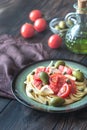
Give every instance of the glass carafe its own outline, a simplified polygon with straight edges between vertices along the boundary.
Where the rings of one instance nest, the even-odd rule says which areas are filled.
[[[74,4],[74,8],[76,9],[76,12],[74,12],[67,14],[65,18],[66,22],[70,20],[73,21],[74,25],[71,27],[69,29],[66,34],[65,39],[65,43],[68,49],[75,53],[80,54],[87,54],[87,7],[85,8],[79,9],[77,4]]]

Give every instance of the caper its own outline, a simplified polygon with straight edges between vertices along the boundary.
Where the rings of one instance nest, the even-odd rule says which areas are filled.
[[[47,73],[45,72],[40,72],[39,76],[43,83],[48,84],[49,82],[49,77]]]
[[[64,21],[60,21],[58,25],[59,25],[59,28],[64,29],[66,28],[66,22]]]
[[[83,92],[84,90],[84,88],[78,88],[79,91]]]
[[[30,89],[29,92],[32,93],[33,93],[33,89]]]
[[[34,75],[36,73],[33,71],[32,70],[31,75]]]
[[[55,96],[56,97],[51,98],[50,102],[49,103],[50,106],[56,106],[54,107],[61,106],[65,101],[63,98]]]
[[[70,79],[66,79],[66,81],[68,84],[72,82],[71,81]]]
[[[55,67],[58,68],[59,65],[63,65],[64,67],[65,63],[63,60],[59,60],[55,63]]]
[[[80,82],[84,81],[84,74],[79,70],[74,71],[72,72],[73,76],[75,76],[77,81],[81,81]]]

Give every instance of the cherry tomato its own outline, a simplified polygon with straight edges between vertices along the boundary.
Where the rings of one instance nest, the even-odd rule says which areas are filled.
[[[30,38],[34,36],[35,32],[35,30],[32,24],[26,23],[22,25],[21,30],[21,35],[25,38]]]
[[[34,27],[37,32],[41,32],[45,30],[47,27],[47,23],[45,19],[44,18],[41,18],[37,19],[34,23]]]
[[[35,20],[42,17],[42,12],[39,10],[33,10],[29,13],[29,17],[31,21],[35,22]]]
[[[66,82],[61,88],[58,93],[57,95],[60,97],[65,98],[69,96],[70,92],[70,88],[68,84]]]
[[[50,36],[48,40],[48,46],[51,48],[55,49],[60,47],[62,43],[62,39],[59,35],[55,34],[51,36]]]

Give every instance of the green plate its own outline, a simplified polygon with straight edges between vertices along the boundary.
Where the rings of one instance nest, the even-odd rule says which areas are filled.
[[[26,77],[28,74],[29,73],[34,69],[37,67],[42,66],[48,66],[51,61],[52,60],[45,60],[36,62],[35,63],[25,67],[26,68],[24,68],[17,74],[12,83],[12,91],[16,99],[20,102],[26,106],[27,106],[34,109],[43,111],[47,112],[56,113],[64,113],[79,110],[77,109],[81,109],[87,106],[87,96],[86,96],[79,101],[76,102],[66,106],[58,107],[48,106],[37,102],[33,100],[27,96],[25,91],[24,82],[26,78]],[[64,60],[66,64],[70,65],[71,67],[78,68],[83,72],[87,79],[87,67],[77,62],[72,61],[68,60]],[[58,60],[56,59],[52,61],[54,61],[54,63]]]

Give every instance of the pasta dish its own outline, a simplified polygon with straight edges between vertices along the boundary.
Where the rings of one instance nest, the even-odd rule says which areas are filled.
[[[68,65],[63,61],[61,60],[59,60],[54,63],[52,60],[51,62],[47,67],[45,66],[40,66],[36,68],[30,73],[27,76],[25,81],[24,81],[26,93],[28,97],[40,103],[57,107],[60,106],[67,105],[75,102],[82,99],[87,93],[87,82],[86,78],[82,72],[78,69],[76,69]]]

